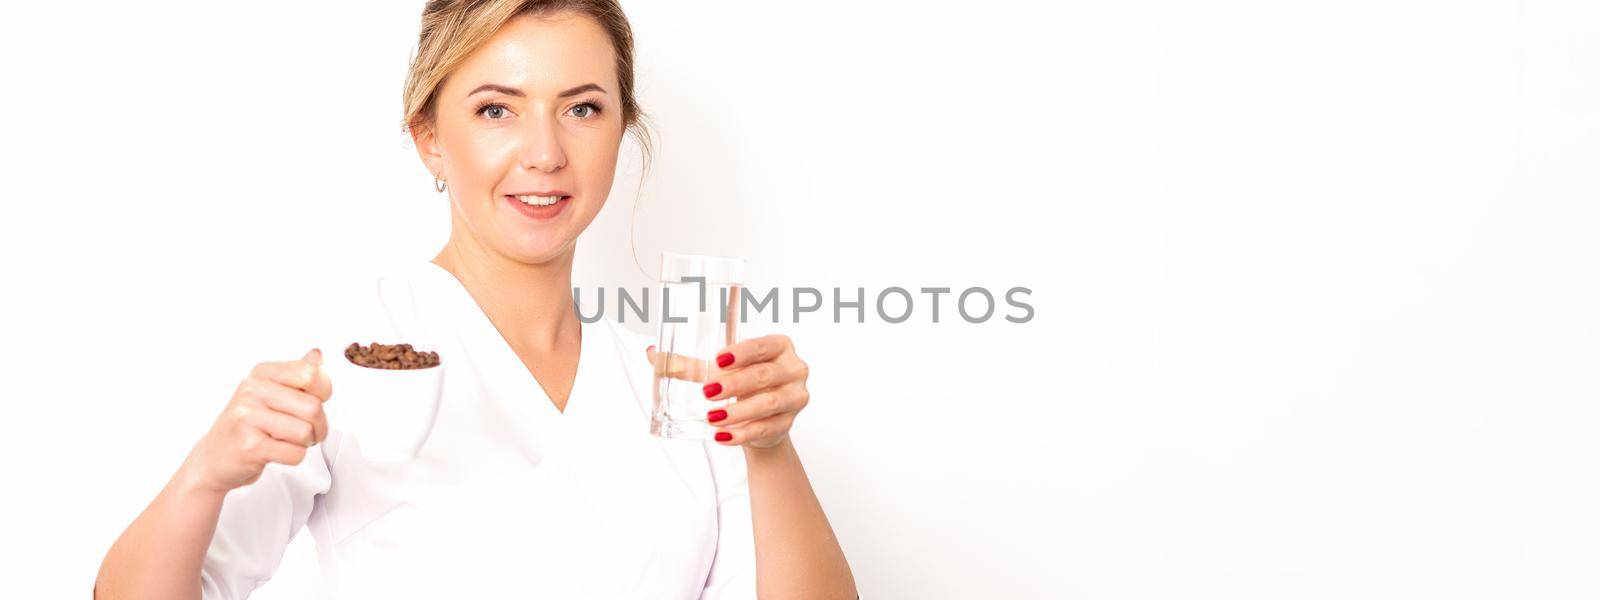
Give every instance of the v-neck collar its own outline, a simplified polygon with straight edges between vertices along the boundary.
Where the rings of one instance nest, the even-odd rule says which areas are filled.
[[[450,312],[466,346],[463,350],[474,355],[488,376],[494,378],[487,387],[493,392],[509,390],[511,395],[508,399],[513,405],[527,410],[527,403],[536,404],[530,410],[545,421],[567,422],[591,410],[586,405],[592,398],[587,400],[589,374],[597,365],[605,339],[599,322],[587,323],[580,318],[580,347],[577,367],[564,409],[559,410],[535,377],[464,285],[453,273],[429,260],[417,269],[418,274],[437,282],[443,294],[454,304]]]

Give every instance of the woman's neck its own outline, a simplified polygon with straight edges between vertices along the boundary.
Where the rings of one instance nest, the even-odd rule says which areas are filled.
[[[432,261],[457,277],[506,340],[520,352],[548,353],[567,346],[580,336],[580,323],[573,307],[571,278],[574,250],[570,248],[558,258],[543,264],[528,264],[515,261],[474,243],[460,243],[453,237]]]

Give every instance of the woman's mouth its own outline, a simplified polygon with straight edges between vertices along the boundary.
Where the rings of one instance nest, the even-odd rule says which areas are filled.
[[[547,195],[507,195],[503,197],[517,210],[530,218],[543,220],[553,218],[562,212],[572,196],[558,193]]]

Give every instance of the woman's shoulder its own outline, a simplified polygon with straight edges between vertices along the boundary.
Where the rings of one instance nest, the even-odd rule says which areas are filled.
[[[642,356],[647,347],[654,344],[654,336],[632,330],[628,327],[608,318],[600,317],[598,321],[602,327],[613,334],[619,343],[623,345],[625,350],[631,351]]]

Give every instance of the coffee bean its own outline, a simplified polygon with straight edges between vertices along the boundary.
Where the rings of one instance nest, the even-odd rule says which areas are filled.
[[[395,370],[423,369],[438,366],[440,362],[438,354],[432,351],[417,351],[408,343],[389,345],[373,341],[370,345],[364,346],[358,343],[351,343],[345,350],[344,354],[350,362],[364,367]]]

